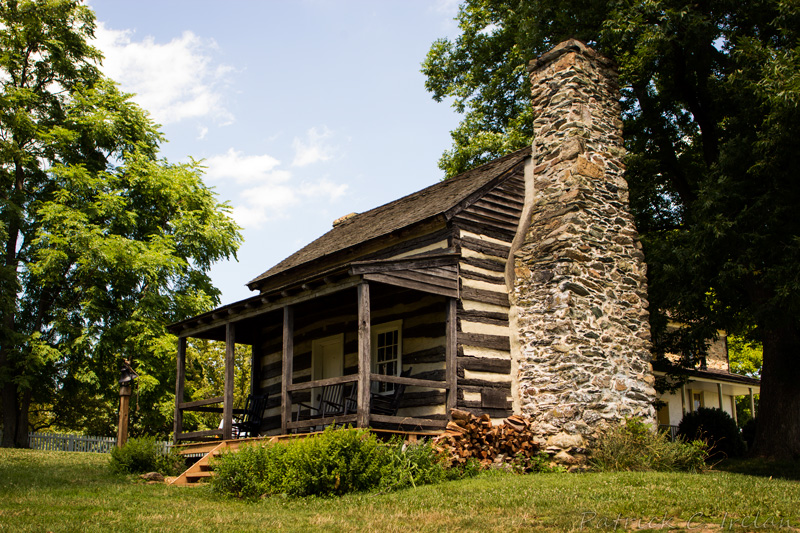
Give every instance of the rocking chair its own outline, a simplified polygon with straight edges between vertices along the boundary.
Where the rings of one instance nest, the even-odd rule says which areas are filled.
[[[260,430],[263,419],[263,413],[266,407],[268,395],[249,395],[247,399],[246,406],[243,414],[236,418],[232,424],[232,428],[237,437],[241,438],[257,436]]]

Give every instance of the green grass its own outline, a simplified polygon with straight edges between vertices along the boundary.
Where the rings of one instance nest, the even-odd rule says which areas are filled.
[[[651,519],[650,529],[686,530],[687,520],[694,515],[690,531],[761,531],[764,520],[800,529],[800,484],[795,480],[719,471],[703,474],[651,473],[538,474],[523,476],[508,474],[486,474],[476,478],[384,494],[355,494],[337,498],[292,499],[275,497],[251,503],[221,498],[206,487],[170,487],[162,484],[150,485],[110,473],[107,455],[94,454],[0,449],[0,531],[307,531],[315,528],[330,531],[589,531],[646,529]],[[581,521],[595,517],[581,528]],[[731,518],[738,520],[730,530]],[[739,526],[743,518],[747,528]]]
[[[800,481],[800,461],[779,461],[767,462],[759,458],[744,458],[740,459],[727,459],[716,465],[717,469],[733,473],[738,473],[751,475]]]

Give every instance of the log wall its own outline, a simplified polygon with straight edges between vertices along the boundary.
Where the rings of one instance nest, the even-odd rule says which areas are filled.
[[[457,408],[478,414],[487,413],[494,418],[504,418],[512,414],[512,392],[508,290],[505,277],[506,266],[524,202],[524,182],[521,173],[516,173],[454,217],[454,244],[462,251],[459,266],[460,294],[457,330],[457,373],[458,379]]]

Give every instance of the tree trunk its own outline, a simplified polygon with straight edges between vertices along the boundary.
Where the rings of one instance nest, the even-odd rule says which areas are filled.
[[[756,421],[756,431],[753,455],[777,459],[800,458],[800,334],[794,324],[781,323],[780,325],[767,324],[763,331],[763,364],[759,410]]]
[[[28,429],[28,410],[30,403],[30,392],[27,396],[27,403],[23,398],[24,409],[21,409],[20,400],[17,386],[12,383],[6,383],[3,387],[2,391],[3,429],[3,434],[1,446],[7,448],[25,448],[29,447]]]
[[[28,410],[30,403],[30,390],[21,403],[19,388],[12,379],[17,376],[19,371],[12,357],[12,350],[8,343],[15,343],[12,333],[16,332],[15,313],[15,305],[7,304],[2,316],[2,324],[4,337],[0,351],[0,373],[4,374],[2,398],[3,402],[3,429],[2,447],[28,447]],[[17,294],[20,289],[18,278],[19,257],[17,248],[21,225],[21,216],[12,209],[9,214],[7,224],[8,228],[4,254],[5,282],[1,288],[11,294]],[[25,180],[25,171],[20,157],[15,156],[15,179],[14,188],[10,195],[12,206],[21,206]],[[15,137],[18,146],[22,146]]]
[[[16,447],[15,443],[17,431],[17,402],[16,387],[11,383],[7,383],[3,385],[2,396],[3,418],[3,428],[2,447],[7,448]]]
[[[16,429],[15,447],[20,448],[30,448],[29,435],[29,413],[32,396],[32,389],[25,389],[21,394],[21,398],[18,405],[18,413]]]

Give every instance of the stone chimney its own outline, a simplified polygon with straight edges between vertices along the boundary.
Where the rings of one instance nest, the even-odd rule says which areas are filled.
[[[591,441],[597,429],[635,415],[654,424],[654,382],[650,360],[650,339],[645,262],[629,207],[627,183],[624,178],[622,126],[617,73],[613,63],[579,41],[568,40],[529,64],[535,118],[532,162],[527,173],[525,218],[513,262],[511,323],[515,386],[515,411],[532,416],[542,435],[579,434]]]

